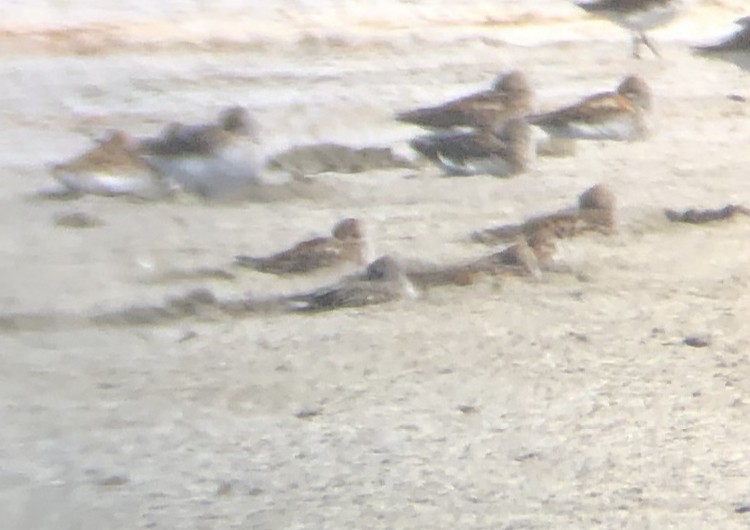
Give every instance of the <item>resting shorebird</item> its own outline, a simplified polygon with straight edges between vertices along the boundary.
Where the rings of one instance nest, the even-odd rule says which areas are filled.
[[[624,78],[615,91],[596,94],[588,97],[575,104],[550,112],[529,116],[528,122],[541,128],[551,136],[570,139],[631,141],[645,138],[647,134],[646,113],[650,111],[652,104],[651,92],[646,82],[638,76],[631,75]]]
[[[357,307],[384,303],[403,298],[412,298],[416,296],[416,290],[406,276],[402,267],[395,259],[389,256],[383,256],[369,264],[363,273],[343,278],[336,284],[303,294],[291,296],[285,299],[290,303],[290,309],[298,311],[319,311],[347,307]]]
[[[439,286],[451,285],[464,286],[472,284],[480,276],[501,276],[505,275],[538,277],[540,273],[540,264],[539,259],[542,251],[548,251],[549,245],[544,248],[540,239],[534,239],[535,249],[522,237],[518,237],[516,243],[496,253],[466,262],[449,264],[445,265],[418,261],[411,261],[404,264],[404,268],[408,279],[416,286],[422,290]]]
[[[217,124],[188,126],[179,124],[168,125],[161,137],[142,141],[140,146],[147,162],[156,172],[185,190],[209,198],[232,198],[239,194],[249,185],[260,183],[260,165],[256,126],[243,107],[231,107],[221,111]]]
[[[434,107],[428,107],[401,113],[396,115],[396,120],[432,129],[448,129],[456,127],[488,128],[493,129],[510,119],[520,117],[530,112],[533,98],[533,94],[524,74],[518,70],[499,75],[491,89],[471,94]]]
[[[410,143],[413,148],[437,164],[449,175],[464,176],[482,174],[488,174],[501,177],[512,176],[527,170],[535,155],[535,149],[529,125],[522,119],[509,120],[499,131],[485,130],[436,134],[414,138]]]
[[[745,70],[750,70],[750,16],[746,16],[735,21],[735,23],[741,27],[737,31],[720,42],[710,45],[694,46],[693,50],[707,57],[715,57],[726,60]]]
[[[167,187],[163,181],[156,177],[141,157],[137,142],[121,131],[114,131],[102,140],[94,147],[69,161],[51,166],[52,175],[73,193],[90,194],[111,196],[118,195],[127,195],[145,198],[157,198],[167,193]]]
[[[510,273],[521,276],[532,276],[538,279],[541,275],[539,263],[536,252],[528,243],[526,237],[517,237],[515,243],[508,247],[500,251],[475,261],[474,265],[484,272],[491,274]]]
[[[684,0],[597,0],[591,2],[577,3],[577,5],[591,14],[605,18],[633,32],[633,57],[640,58],[640,47],[641,43],[645,44],[657,57],[661,57],[658,51],[648,38],[645,32],[666,24],[674,19],[684,8]]]
[[[568,209],[532,218],[521,224],[513,224],[494,227],[475,232],[471,236],[473,241],[490,245],[505,241],[509,241],[523,235],[534,249],[538,246],[532,243],[536,237],[540,245],[546,244],[545,238],[539,239],[538,235],[543,234],[548,238],[560,239],[573,237],[586,232],[599,232],[607,234],[613,233],[615,229],[616,200],[609,187],[603,184],[598,184],[586,190],[579,196],[577,208]]]
[[[319,237],[298,243],[291,248],[266,257],[254,257],[242,255],[236,257],[236,263],[241,266],[251,268],[262,272],[283,275],[304,273],[335,266],[347,262],[351,262],[363,265],[367,262],[367,244],[362,224],[358,219],[348,218],[337,223],[334,227],[330,237]]]

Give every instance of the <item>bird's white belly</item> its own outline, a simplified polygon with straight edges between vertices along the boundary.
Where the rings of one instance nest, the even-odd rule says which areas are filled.
[[[220,198],[231,197],[242,192],[244,188],[250,185],[260,184],[259,162],[255,154],[246,150],[231,147],[214,154],[208,155],[166,156],[150,156],[146,157],[150,165],[172,183],[186,191],[210,198]]]
[[[125,173],[109,170],[70,170],[62,168],[53,171],[55,178],[68,189],[79,193],[110,196],[127,195],[149,198],[156,198],[165,191],[151,172],[145,169]]]
[[[618,119],[600,123],[574,122],[570,122],[563,128],[549,131],[552,135],[570,139],[591,140],[609,140],[628,141],[638,139],[642,134],[632,118]]]
[[[446,173],[453,176],[467,176],[487,174],[501,177],[510,175],[513,171],[513,167],[509,164],[507,160],[497,156],[492,156],[469,159],[463,162],[456,162],[438,154],[440,164]]]

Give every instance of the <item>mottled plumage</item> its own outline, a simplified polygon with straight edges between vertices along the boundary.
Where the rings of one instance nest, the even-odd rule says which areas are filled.
[[[525,237],[517,237],[515,243],[508,247],[500,251],[485,257],[481,258],[474,263],[475,266],[484,272],[491,274],[495,274],[511,272],[516,275],[538,277],[541,275],[539,262],[535,253]]]
[[[68,189],[76,193],[111,196],[118,195],[128,195],[146,198],[157,198],[167,193],[167,185],[152,172],[142,158],[137,142],[121,131],[113,131],[89,150],[67,162],[56,164],[51,167],[52,175]]]
[[[640,77],[631,75],[622,80],[615,91],[599,93],[588,97],[572,105],[550,112],[534,115],[527,118],[530,123],[541,128],[551,136],[570,139],[631,141],[645,138],[647,134],[646,115],[650,110],[652,105],[651,92],[646,82]]]
[[[389,256],[383,256],[369,264],[363,273],[343,278],[335,284],[306,293],[291,296],[286,299],[291,310],[302,311],[321,311],[347,307],[357,307],[384,303],[398,299],[416,296],[416,291],[406,276],[402,267],[395,259]]]
[[[519,71],[513,71],[499,76],[491,89],[471,94],[434,107],[427,107],[397,114],[396,120],[432,129],[448,129],[456,127],[486,128],[493,129],[510,119],[526,115],[531,109],[533,93],[524,74]]]
[[[421,289],[427,289],[440,286],[451,285],[463,286],[471,284],[480,276],[502,276],[506,275],[521,276],[536,276],[540,275],[539,264],[536,250],[521,236],[514,244],[495,253],[472,260],[459,263],[439,264],[416,261],[407,262],[404,266],[408,279],[416,286]],[[542,250],[541,241],[534,241],[540,251]]]
[[[186,126],[181,124],[169,124],[160,137],[143,140],[140,145],[145,159],[152,168],[166,179],[187,191],[209,198],[232,198],[241,194],[247,186],[260,183],[260,158],[256,127],[253,121],[242,107],[230,107],[221,112],[216,124]]]
[[[580,194],[577,207],[534,217],[520,224],[512,224],[489,228],[473,233],[471,238],[475,241],[486,244],[496,244],[500,242],[512,240],[523,235],[528,240],[543,232],[549,237],[560,239],[573,237],[583,233],[593,231],[605,233],[612,233],[615,229],[616,200],[612,192],[606,185],[598,184]]]
[[[413,139],[410,144],[413,148],[438,165],[449,175],[465,175],[487,174],[498,176],[512,176],[527,170],[535,155],[535,151],[529,126],[524,120],[515,119],[508,122],[498,131],[487,130],[434,134]]]
[[[367,244],[360,220],[349,218],[336,223],[330,237],[318,237],[301,242],[286,250],[264,257],[254,257],[242,255],[236,257],[236,263],[241,266],[254,269],[262,272],[280,275],[305,273],[336,266],[348,262],[365,265],[367,257]]]

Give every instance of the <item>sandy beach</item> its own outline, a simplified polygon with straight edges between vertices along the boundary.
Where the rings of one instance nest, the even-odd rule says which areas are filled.
[[[670,223],[662,210],[749,205],[750,72],[692,55],[687,45],[731,31],[744,2],[700,2],[675,24],[652,33],[665,58],[632,59],[626,31],[587,17],[568,2],[549,0],[521,9],[516,2],[481,3],[453,15],[447,3],[387,0],[366,11],[352,3],[283,2],[256,12],[228,0],[207,15],[188,3],[119,19],[103,9],[29,2],[3,19],[0,122],[1,228],[0,397],[0,512],[8,529],[321,529],[382,528],[417,529],[746,528],[749,522],[750,401],[750,294],[750,217],[700,225]],[[417,299],[319,314],[197,315],[139,325],[95,326],[83,318],[207,288],[221,298],[292,293],[332,282],[341,270],[286,279],[233,267],[234,255],[264,255],[322,233],[344,216],[364,219],[376,253],[438,261],[476,258],[488,250],[468,239],[473,231],[574,205],[579,193],[597,183],[606,183],[618,197],[618,233],[588,235],[563,242],[561,260],[569,270],[432,290]],[[246,106],[259,123],[269,155],[314,141],[390,148],[413,166],[311,174],[311,190],[287,199],[211,205],[188,195],[157,202],[101,197],[54,200],[39,194],[56,186],[48,167],[88,149],[93,138],[113,127],[148,136],[170,121],[204,122],[232,103]],[[629,72],[649,82],[655,98],[651,138],[642,142],[580,142],[573,157],[537,159],[531,170],[515,178],[447,178],[411,153],[406,142],[420,130],[394,121],[394,112],[440,101],[487,86],[500,70],[523,69],[536,91],[537,109],[550,109],[596,91],[610,90]],[[89,228],[73,228],[58,221],[71,213],[98,221]],[[191,270],[226,270],[227,275],[196,277]]]

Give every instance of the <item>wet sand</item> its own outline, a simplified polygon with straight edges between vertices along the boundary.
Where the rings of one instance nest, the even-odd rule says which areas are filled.
[[[570,15],[572,27],[590,28],[590,35],[552,44],[522,45],[503,39],[503,25],[474,26],[459,40],[400,28],[397,37],[353,40],[312,37],[272,46],[111,47],[77,50],[3,44],[1,121],[6,133],[0,141],[3,313],[44,316],[26,330],[0,325],[1,433],[0,510],[9,528],[745,528],[748,515],[736,511],[750,502],[746,475],[750,378],[749,220],[743,217],[707,225],[669,223],[662,209],[719,208],[728,203],[750,205],[747,176],[750,103],[726,96],[750,97],[749,74],[726,64],[691,56],[679,35],[655,32],[665,60],[630,60],[627,33]],[[525,175],[506,180],[489,177],[445,178],[428,165],[311,176],[326,191],[279,201],[213,205],[188,197],[157,203],[95,197],[66,201],[38,198],[37,191],[55,186],[45,166],[87,149],[91,137],[111,127],[152,135],[168,120],[205,121],[227,104],[245,104],[262,125],[270,155],[306,143],[336,142],[353,147],[378,147],[409,156],[405,141],[420,130],[393,122],[392,112],[438,101],[487,85],[498,71],[522,67],[538,91],[538,108],[549,108],[594,91],[611,89],[626,72],[646,77],[655,94],[654,135],[648,142],[579,144],[574,158],[543,158]],[[538,281],[511,278],[431,291],[418,300],[312,315],[268,314],[233,318],[208,312],[144,325],[81,326],[81,317],[155,303],[197,288],[208,288],[219,297],[289,293],[330,282],[338,272],[286,279],[231,267],[235,254],[265,255],[312,235],[326,233],[340,217],[364,218],[378,252],[434,261],[470,259],[487,251],[469,240],[472,231],[573,205],[579,193],[597,182],[606,182],[619,198],[619,232],[612,236],[596,234],[564,242],[562,255],[571,272],[547,273]],[[713,21],[738,16],[737,3],[712,10]],[[91,227],[58,222],[70,214],[91,216]],[[230,274],[180,275],[190,270],[221,270]],[[542,31],[529,19],[527,31]]]

